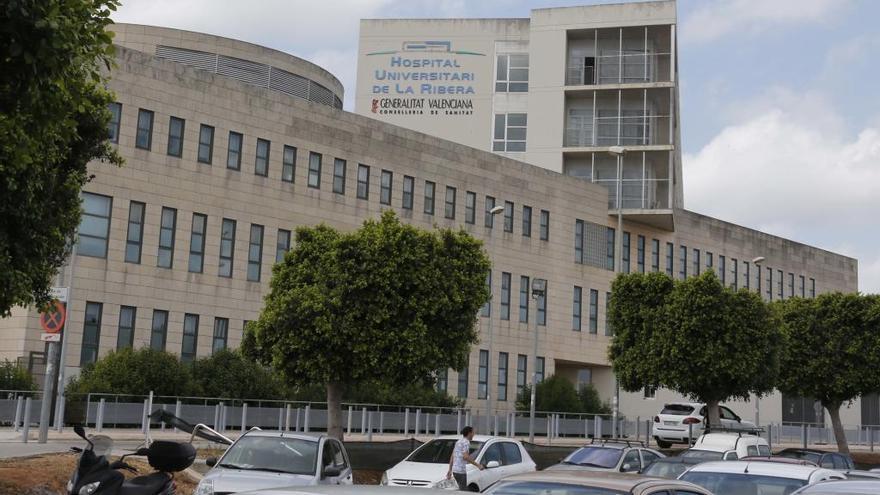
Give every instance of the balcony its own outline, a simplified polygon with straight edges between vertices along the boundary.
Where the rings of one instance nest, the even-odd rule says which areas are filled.
[[[614,84],[641,84],[671,81],[670,65],[671,53],[656,53],[644,52],[628,52],[607,54],[598,56],[570,56],[566,74],[566,86],[572,86]]]
[[[602,186],[608,190],[608,209],[613,210],[620,208],[627,210],[671,210],[671,151],[629,151],[623,156],[621,166],[623,179],[619,180],[617,158],[605,152],[573,153],[565,156],[563,168],[566,175],[580,177]],[[618,202],[618,183],[620,183],[620,199]]]
[[[634,146],[667,145],[672,144],[670,133],[670,117],[666,115],[641,115],[602,117],[593,117],[591,111],[576,111],[569,113],[565,129],[563,146],[568,147],[619,146]]]

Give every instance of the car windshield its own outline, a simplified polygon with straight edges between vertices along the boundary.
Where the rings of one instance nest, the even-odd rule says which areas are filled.
[[[625,495],[626,492],[610,489],[590,486],[582,484],[559,483],[536,481],[512,481],[508,482],[501,482],[488,489],[485,493],[491,495]],[[584,479],[584,483],[589,483],[589,479]]]
[[[621,449],[597,447],[585,447],[575,451],[563,460],[563,463],[569,464],[607,468],[612,468],[616,467],[623,452]]]
[[[658,477],[670,479],[675,479],[693,465],[680,462],[659,462],[659,461],[651,464],[644,470],[642,474],[649,477]]]
[[[681,404],[666,404],[662,410],[660,414],[669,415],[686,416],[690,414],[694,411],[694,407],[692,406]]]
[[[778,456],[796,459],[800,459],[810,461],[818,465],[820,461],[820,455],[816,453],[802,451],[796,450],[783,450],[778,454]]]
[[[449,463],[455,444],[458,441],[454,439],[440,439],[430,441],[419,448],[409,456],[406,460],[411,462],[430,463],[437,463],[444,464]],[[483,442],[471,441],[469,450],[472,457],[476,456],[483,445]]]
[[[245,436],[232,445],[217,465],[223,468],[314,475],[317,469],[317,457],[318,443],[314,441],[292,438],[257,436]]]
[[[806,485],[806,480],[779,477],[755,475],[740,473],[693,472],[686,472],[680,479],[694,483],[707,489],[716,495],[789,495],[799,488]]]
[[[681,457],[687,457],[703,459],[708,461],[711,460],[723,460],[724,453],[720,452],[703,450],[695,449],[688,449],[681,453]]]

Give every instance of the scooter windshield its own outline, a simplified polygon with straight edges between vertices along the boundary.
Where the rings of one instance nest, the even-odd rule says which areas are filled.
[[[109,436],[101,435],[93,435],[88,438],[93,443],[93,451],[96,456],[108,456],[111,454],[113,446],[113,440]]]

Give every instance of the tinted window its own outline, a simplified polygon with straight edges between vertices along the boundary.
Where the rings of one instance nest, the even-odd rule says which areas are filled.
[[[688,469],[691,465],[678,462],[661,462],[663,461],[650,464],[643,472],[644,476],[672,479],[678,478],[684,471]]]
[[[589,481],[585,479],[583,483],[574,484],[546,482],[540,481],[527,481],[523,482],[511,481],[501,482],[493,486],[484,493],[495,495],[537,495],[542,494],[565,495],[625,495],[625,492],[611,489],[588,486],[585,484]]]
[[[671,415],[686,416],[690,414],[694,411],[694,407],[686,405],[674,404],[666,404],[662,410],[660,414]]]
[[[217,466],[233,469],[239,468],[258,471],[262,470],[300,474],[312,474],[316,471],[317,449],[317,442],[291,438],[252,436],[245,436],[230,447]]]
[[[642,455],[643,465],[647,466],[659,458],[660,457],[652,452],[646,450],[642,450],[641,453]]]
[[[758,451],[757,446],[753,445],[749,445],[748,447],[747,445],[747,455],[750,456],[756,456],[758,455]]]
[[[823,455],[819,464],[820,466],[824,468],[833,469],[835,466],[834,460],[832,455],[828,454],[829,455]]]
[[[833,459],[834,469],[848,469],[848,464],[846,460],[843,456],[834,454],[836,455],[832,455]]]
[[[641,464],[637,450],[631,450],[624,456],[622,468],[621,470],[627,472],[638,472],[641,468]]]
[[[408,457],[407,461],[413,462],[434,463],[448,463],[452,453],[456,440],[450,439],[444,439],[442,440],[433,440],[423,445]],[[482,442],[474,442],[473,440],[470,444],[470,453],[473,457],[479,451],[483,444]]]
[[[820,459],[820,455],[815,453],[810,452],[806,452],[799,450],[794,450],[786,449],[777,454],[777,455],[790,458],[807,460],[814,463],[819,464]]]
[[[758,449],[760,457],[761,456],[770,456],[772,453],[770,448],[766,445],[758,445]]]
[[[687,457],[703,459],[708,460],[723,460],[723,453],[719,452],[703,450],[693,449],[688,449],[681,454],[682,457]]]
[[[725,407],[720,407],[720,414],[722,418],[722,419],[735,420],[733,421],[738,420],[738,416],[729,409]]]
[[[482,464],[486,465],[490,462],[495,461],[499,463],[499,464],[503,464],[503,460],[502,447],[500,443],[496,443],[489,446],[485,451],[482,458]]]
[[[575,451],[562,461],[564,463],[569,464],[598,467],[607,468],[612,468],[616,467],[622,454],[621,450],[612,448],[596,447],[585,447]]]
[[[522,457],[521,452],[518,445],[510,442],[505,442],[501,444],[503,449],[505,465],[517,464],[522,462]]]

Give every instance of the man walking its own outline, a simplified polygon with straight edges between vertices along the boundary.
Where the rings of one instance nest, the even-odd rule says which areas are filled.
[[[447,475],[447,479],[455,479],[460,490],[464,491],[468,491],[467,473],[467,464],[472,464],[480,470],[484,469],[470,454],[470,444],[475,434],[474,429],[470,426],[466,426],[461,430],[462,438],[457,441],[455,445],[450,459],[449,468]]]

